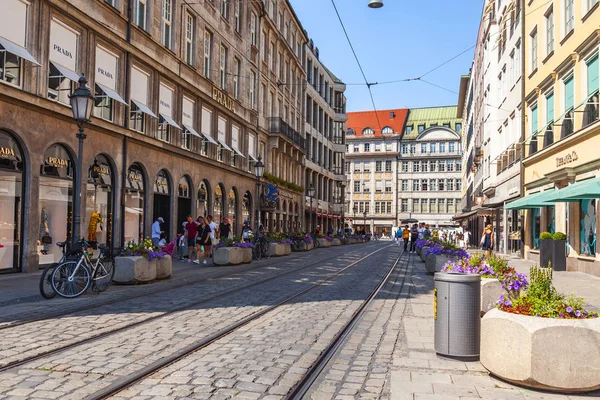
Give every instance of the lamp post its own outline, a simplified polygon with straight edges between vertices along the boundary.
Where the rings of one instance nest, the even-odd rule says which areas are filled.
[[[379,8],[383,7],[383,3],[382,0],[371,0],[368,5],[369,8]]]
[[[364,229],[365,235],[367,234],[366,227],[366,220],[367,212],[365,211],[363,212],[364,222]]]
[[[256,180],[257,194],[256,198],[257,206],[257,234],[258,234],[261,221],[261,208],[260,189],[261,183],[260,181],[264,174],[265,165],[263,164],[261,156],[259,156],[257,161],[254,167],[255,171]]]
[[[74,191],[74,216],[73,233],[71,239],[71,249],[78,249],[81,221],[81,214],[80,210],[81,206],[82,187],[81,186],[82,178],[83,162],[82,158],[83,154],[83,142],[86,137],[83,126],[85,123],[89,122],[95,99],[91,92],[87,86],[87,78],[82,74],[78,81],[80,86],[69,97],[72,109],[73,117],[79,129],[76,135],[78,142],[78,147],[77,168]]]
[[[315,189],[313,184],[311,183],[308,188],[307,191],[307,196],[308,194],[310,200],[309,211],[309,234],[312,233],[312,208],[313,198],[315,194]]]

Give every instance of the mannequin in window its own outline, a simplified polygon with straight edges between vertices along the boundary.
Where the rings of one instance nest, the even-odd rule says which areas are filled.
[[[88,229],[88,240],[91,241],[97,241],[97,234],[98,230],[102,231],[102,226],[103,220],[102,215],[98,211],[94,211],[91,215],[89,224]]]
[[[49,245],[51,242],[49,227],[50,217],[46,210],[45,206],[43,206],[41,211],[41,215],[39,235],[39,239],[40,243],[43,247],[41,251],[43,255],[48,254]],[[47,239],[50,238],[50,240]],[[50,243],[47,242],[50,241]]]

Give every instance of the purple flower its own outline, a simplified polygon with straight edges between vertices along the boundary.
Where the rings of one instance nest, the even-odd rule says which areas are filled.
[[[504,303],[505,306],[510,307],[512,306],[512,302],[510,300],[506,300]]]
[[[567,314],[568,313],[571,313],[573,310],[574,309],[570,306],[569,305],[566,309]]]
[[[560,318],[564,318],[565,316],[565,314],[561,313],[559,315]]]
[[[575,316],[578,317],[580,317],[582,314],[580,310],[576,310],[575,312]]]

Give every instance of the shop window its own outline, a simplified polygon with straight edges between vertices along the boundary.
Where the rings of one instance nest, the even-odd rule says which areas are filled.
[[[159,121],[157,137],[159,140],[170,143],[171,137],[171,129],[170,125],[166,122],[162,116],[159,116]]]
[[[66,71],[62,71],[57,68],[58,64],[50,63],[50,69],[48,87],[48,98],[64,104],[70,104],[69,97],[74,91],[76,82],[70,79],[65,75]]]
[[[580,254],[595,256],[596,254],[596,199],[591,199],[589,200],[581,200],[580,205]]]
[[[219,184],[215,189],[214,194],[214,202],[213,217],[213,221],[220,222],[223,215],[224,210],[225,206],[225,199],[223,195],[223,185]]]
[[[140,109],[136,103],[132,101],[130,105],[130,129],[134,130],[141,133],[145,133],[145,116],[144,112]]]
[[[235,228],[236,230],[237,212],[238,205],[237,202],[237,197],[236,192],[234,188],[229,190],[228,203],[228,212],[230,221],[231,231],[234,236],[236,235]]]
[[[61,249],[51,244],[71,239],[72,230],[74,161],[65,147],[55,144],[47,149],[41,166],[39,186],[40,216],[40,223],[37,252],[38,251],[40,265],[49,264],[59,261],[62,256]]]
[[[87,187],[85,213],[83,222],[87,240],[96,242],[110,247],[112,240],[112,220],[113,222],[114,174],[111,165],[106,157],[102,155],[97,155],[94,160],[88,171],[87,180]]]
[[[16,55],[8,51],[0,46],[0,80],[1,80],[10,84],[21,87],[22,83],[21,81],[22,77],[22,59]]]
[[[23,174],[24,170],[24,163],[20,147],[14,138],[8,134],[0,131],[0,246],[0,272],[9,271],[20,271],[20,264],[22,225]]]
[[[172,218],[171,213],[171,186],[169,176],[165,170],[160,170],[156,176],[153,189],[154,193],[153,212],[153,221],[155,221],[162,216],[164,222],[161,227],[164,232],[164,236],[168,243],[173,239],[169,236],[170,232]]]
[[[252,202],[252,194],[248,191],[246,191],[242,200],[242,216],[244,221],[248,221],[250,224],[250,226],[253,226],[251,216],[251,210],[253,209]]]
[[[178,197],[177,212],[178,216],[176,222],[177,230],[179,233],[183,229],[183,225],[187,220],[187,216],[192,214],[192,207],[191,192],[192,186],[190,178],[187,176],[183,176],[180,180],[178,184]]]
[[[540,213],[541,209],[540,208],[536,208],[531,212],[533,213],[532,218],[532,233],[533,245],[534,249],[539,249],[539,240],[541,223],[540,220],[541,220]]]
[[[114,100],[110,97],[97,85],[95,85],[95,95],[94,116],[112,122],[114,117]]]
[[[202,216],[206,217],[210,213],[209,208],[209,203],[210,195],[209,188],[206,182],[204,181],[200,183],[197,195],[197,201],[196,212],[197,216]]]
[[[125,243],[132,241],[138,243],[143,241],[144,235],[145,196],[145,177],[140,165],[131,165],[127,172],[125,198],[124,232],[124,237]]]

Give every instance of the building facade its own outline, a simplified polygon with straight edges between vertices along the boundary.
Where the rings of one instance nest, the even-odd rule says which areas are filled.
[[[349,226],[358,231],[391,235],[393,226],[397,226],[398,216],[398,195],[398,164],[397,160],[400,147],[400,142],[408,115],[408,109],[393,109],[389,110],[358,112],[348,112],[348,118],[346,136],[346,164],[345,168],[347,180],[346,193],[346,218]]]
[[[343,227],[344,214],[343,209],[346,178],[344,172],[345,150],[345,124],[348,118],[346,114],[346,100],[344,94],[346,87],[336,76],[327,69],[319,59],[319,51],[311,39],[306,46],[305,68],[307,80],[306,85],[305,123],[306,153],[304,188],[314,188],[314,196],[307,195],[305,201],[305,227],[307,231],[314,231],[319,225],[322,232],[327,232],[331,229],[336,232]]]
[[[596,227],[598,223],[598,195],[588,184],[600,175],[600,158],[596,149],[600,144],[599,94],[600,6],[598,0],[582,1],[556,1],[546,2],[535,0],[525,5],[525,32],[526,44],[524,77],[525,81],[524,108],[526,116],[523,169],[524,198],[513,206],[525,212],[524,237],[526,257],[539,261],[539,238],[541,231],[562,232],[567,235],[568,251],[567,268],[600,276],[600,260],[596,247]]]
[[[399,209],[398,220],[413,218],[436,227],[451,228],[459,226],[452,218],[459,209],[462,189],[462,148],[461,144],[462,120],[457,117],[457,106],[410,109],[400,147],[397,177],[398,182],[397,201]]]
[[[8,0],[0,20],[0,177],[2,202],[0,242],[0,272],[31,271],[60,259],[59,249],[53,244],[78,234],[115,247],[150,235],[152,222],[162,216],[167,239],[175,237],[187,215],[213,215],[216,221],[229,216],[237,233],[244,219],[257,223],[258,193],[253,163],[261,156],[267,167],[263,183],[278,183],[281,198],[277,206],[261,215],[269,230],[300,230],[304,204],[304,114],[306,74],[302,63],[307,37],[288,1],[238,2],[215,0],[188,2],[173,0]],[[67,98],[83,72],[96,99],[91,122],[86,124],[82,171],[76,170],[77,130]],[[74,179],[82,181],[82,232],[72,232]]]

